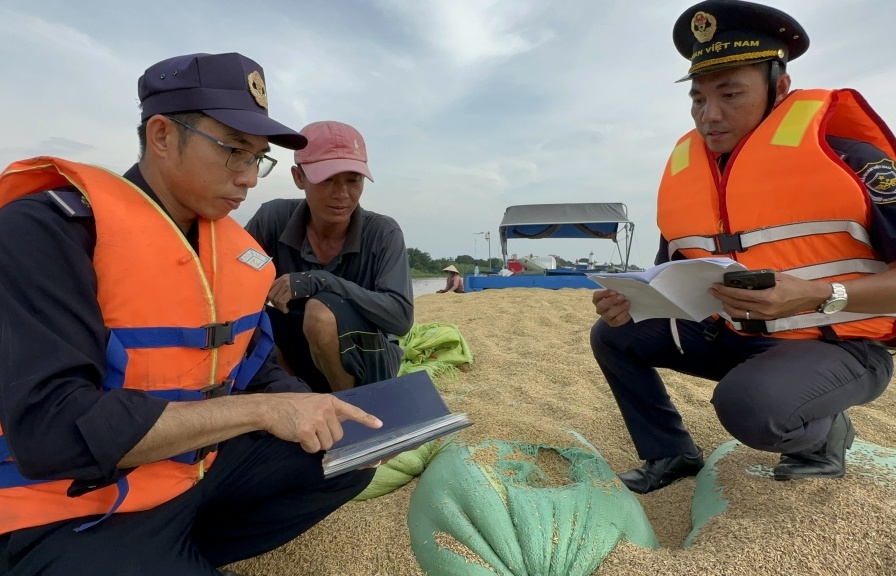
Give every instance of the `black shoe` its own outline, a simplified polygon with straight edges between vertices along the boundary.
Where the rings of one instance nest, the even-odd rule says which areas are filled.
[[[846,449],[851,448],[857,431],[844,411],[836,416],[831,429],[823,446],[816,450],[787,454],[783,454],[778,465],[773,468],[774,478],[781,481],[794,479],[811,478],[840,478],[844,476]]]
[[[617,475],[621,481],[633,492],[645,494],[664,487],[680,479],[697,475],[704,465],[702,450],[698,449],[698,454],[694,456],[681,455],[655,460],[648,460],[643,467],[633,469]]]

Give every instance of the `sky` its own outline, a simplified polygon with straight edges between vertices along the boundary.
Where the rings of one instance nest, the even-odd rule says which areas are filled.
[[[374,183],[367,182],[360,205],[396,219],[408,245],[438,258],[467,254],[482,259],[501,256],[498,228],[508,205],[622,201],[635,225],[630,262],[649,267],[658,248],[655,196],[665,163],[677,139],[691,128],[687,83],[675,83],[689,67],[671,43],[671,24],[694,2],[674,0],[352,0],[183,1],[0,0],[0,167],[25,157],[55,155],[123,172],[138,160],[136,79],[153,63],[180,54],[240,52],[264,67],[272,118],[297,130],[313,121],[336,120],[353,125],[365,136]],[[773,4],[798,19],[810,36],[810,51],[788,66],[794,88],[847,87],[858,89],[882,118],[896,128],[896,47],[890,26],[896,19],[896,4],[889,0],[776,0]],[[569,261],[594,255],[596,261],[621,261],[618,247],[608,240],[517,240],[508,241],[509,253],[561,256]],[[243,225],[265,200],[302,196],[290,178],[291,152],[273,147],[279,166],[256,186],[233,216]]]

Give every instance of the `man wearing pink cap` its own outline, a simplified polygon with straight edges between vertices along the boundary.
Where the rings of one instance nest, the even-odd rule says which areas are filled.
[[[328,121],[311,123],[299,132],[309,141],[307,147],[296,151],[292,174],[297,187],[305,193],[305,199],[278,199],[263,204],[245,228],[274,260],[277,278],[270,289],[268,310],[281,363],[320,393],[340,390],[395,377],[403,354],[396,337],[407,333],[413,322],[413,301],[410,271],[402,230],[392,218],[365,210],[358,205],[366,178],[372,181],[364,139],[355,128],[340,122]]]

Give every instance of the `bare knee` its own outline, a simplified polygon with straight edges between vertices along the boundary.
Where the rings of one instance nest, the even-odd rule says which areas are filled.
[[[337,328],[336,319],[334,314],[327,305],[313,298],[306,302],[303,325],[303,332],[309,344],[314,344],[328,338],[331,339],[336,336]]]

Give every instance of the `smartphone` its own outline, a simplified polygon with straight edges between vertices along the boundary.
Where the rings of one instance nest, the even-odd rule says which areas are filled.
[[[723,284],[728,287],[756,290],[766,289],[775,286],[775,274],[773,270],[769,269],[763,269],[759,270],[733,271],[724,273],[723,278]]]

